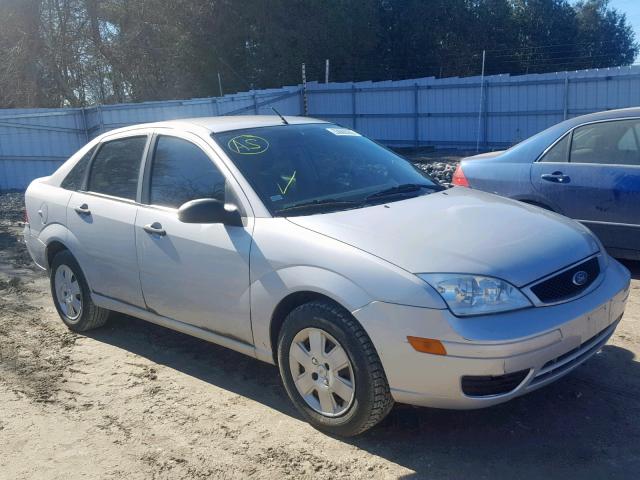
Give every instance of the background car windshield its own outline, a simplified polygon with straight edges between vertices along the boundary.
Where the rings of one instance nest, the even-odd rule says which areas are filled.
[[[438,187],[436,183],[403,158],[351,130],[331,124],[285,125],[250,129],[214,134],[214,138],[233,161],[261,198],[269,210],[276,215],[283,209],[306,202],[325,202],[332,200],[339,202],[362,202],[371,194],[400,185],[415,184]],[[416,195],[430,192],[426,189],[412,193]]]

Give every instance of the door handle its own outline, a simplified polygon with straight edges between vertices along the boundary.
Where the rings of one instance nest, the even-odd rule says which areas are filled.
[[[81,205],[74,208],[75,212],[81,215],[90,215],[91,213],[87,204],[85,203]]]
[[[541,175],[541,179],[552,182],[557,183],[569,183],[570,179],[570,177],[566,175],[559,171],[557,171],[550,174],[543,174]]]
[[[160,236],[164,236],[166,235],[166,231],[165,231],[162,226],[159,222],[155,222],[151,224],[144,225],[143,230],[148,233],[151,234],[155,234]]]

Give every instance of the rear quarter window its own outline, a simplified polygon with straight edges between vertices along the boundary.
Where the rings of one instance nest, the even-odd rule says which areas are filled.
[[[95,151],[96,147],[93,147],[80,159],[70,171],[61,183],[61,187],[68,190],[76,191],[82,188],[88,165]]]
[[[541,157],[540,161],[543,162],[557,163],[568,162],[569,145],[570,146],[571,133],[569,132]]]

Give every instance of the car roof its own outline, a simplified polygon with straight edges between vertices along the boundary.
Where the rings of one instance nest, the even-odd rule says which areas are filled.
[[[640,107],[629,107],[631,108],[616,109],[597,112],[571,118],[561,123],[568,126],[573,126],[594,121],[621,118],[636,117],[640,117]]]
[[[610,110],[587,114],[568,119],[554,125],[530,137],[506,150],[500,157],[501,159],[525,162],[535,161],[546,149],[567,132],[573,128],[580,125],[593,122],[617,119],[633,118],[640,117],[640,107],[629,108]]]
[[[107,135],[115,134],[129,131],[141,128],[158,128],[191,129],[195,128],[212,133],[216,133],[250,128],[254,128],[283,125],[282,119],[276,115],[239,115],[235,116],[198,117],[132,125],[109,131]],[[285,116],[286,121],[291,125],[321,123],[330,123],[325,121],[308,117],[294,116]]]

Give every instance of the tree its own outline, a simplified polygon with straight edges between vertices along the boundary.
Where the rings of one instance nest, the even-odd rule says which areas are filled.
[[[580,2],[575,6],[578,29],[576,40],[580,46],[579,51],[582,57],[577,64],[582,68],[594,68],[599,66],[620,65],[625,65],[633,62],[638,52],[638,45],[635,41],[632,27],[626,22],[626,16],[613,9],[609,8],[609,0],[588,0]]]
[[[639,48],[625,15],[611,8],[607,0],[582,0],[575,4],[559,0],[174,0],[0,0],[0,107],[66,106],[211,96],[218,93],[217,73],[222,75],[225,93],[300,83],[300,65],[305,62],[309,80],[323,80],[325,59],[330,59],[332,81],[404,79],[426,76],[465,76],[479,74],[483,49],[487,51],[486,73],[534,73],[560,70],[632,64]]]

